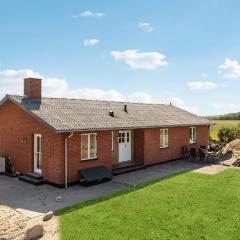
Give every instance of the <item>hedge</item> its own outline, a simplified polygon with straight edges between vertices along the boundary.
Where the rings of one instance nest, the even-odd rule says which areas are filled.
[[[218,134],[219,140],[220,142],[224,143],[228,143],[236,139],[240,139],[240,128],[224,128],[220,129]]]

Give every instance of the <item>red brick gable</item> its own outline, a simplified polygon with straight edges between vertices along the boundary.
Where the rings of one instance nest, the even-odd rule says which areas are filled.
[[[0,109],[0,154],[6,154],[10,155],[13,165],[17,171],[22,173],[33,172],[33,134],[42,134],[42,156],[44,160],[42,165],[44,178],[51,182],[55,183],[64,182],[64,134],[57,134],[18,106],[8,100]]]

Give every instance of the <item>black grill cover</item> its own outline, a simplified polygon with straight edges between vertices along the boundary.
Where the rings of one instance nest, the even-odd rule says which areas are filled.
[[[112,175],[110,171],[104,166],[99,166],[95,167],[89,168],[79,170],[80,178],[80,183],[84,184],[85,185],[90,185],[103,182],[109,181],[112,179]]]

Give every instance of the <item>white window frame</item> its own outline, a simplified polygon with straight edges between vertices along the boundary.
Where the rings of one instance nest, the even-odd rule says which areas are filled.
[[[168,128],[161,128],[160,131],[160,148],[165,148],[169,147],[169,132]],[[163,143],[161,143],[161,136],[163,136]]]
[[[196,127],[190,127],[190,141],[189,139],[190,144],[195,144],[197,142],[196,137],[197,139]]]
[[[81,134],[81,161],[89,160],[94,159],[98,158],[97,157],[97,133],[89,133],[85,134]],[[86,158],[82,158],[82,146],[83,148],[82,143],[82,136],[88,136],[88,157]],[[91,135],[95,135],[95,140],[96,142],[95,147],[95,155],[94,157],[90,157],[90,137]]]
[[[34,172],[41,174],[42,172],[42,135],[40,134],[34,134]],[[37,149],[37,141],[38,137],[40,139],[39,142],[40,140],[39,144],[39,148],[40,148],[38,152]],[[41,163],[41,168],[38,168],[37,166],[37,162],[35,161],[39,160]],[[38,156],[38,157],[36,156],[37,154]]]
[[[111,132],[112,136],[112,148],[111,150],[113,153],[114,149],[114,131]]]

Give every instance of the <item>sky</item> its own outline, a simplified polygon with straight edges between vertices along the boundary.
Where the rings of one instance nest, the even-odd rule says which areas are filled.
[[[23,94],[23,77],[38,77],[43,79],[43,95],[53,97],[61,97],[139,102],[172,104],[200,115],[213,115],[240,111],[240,100],[239,96],[240,86],[240,33],[239,29],[240,17],[240,1],[236,0],[171,0],[167,1],[149,0],[123,0],[119,1],[101,0],[61,0],[43,0],[39,1],[25,0],[0,0],[0,98],[7,94]]]

